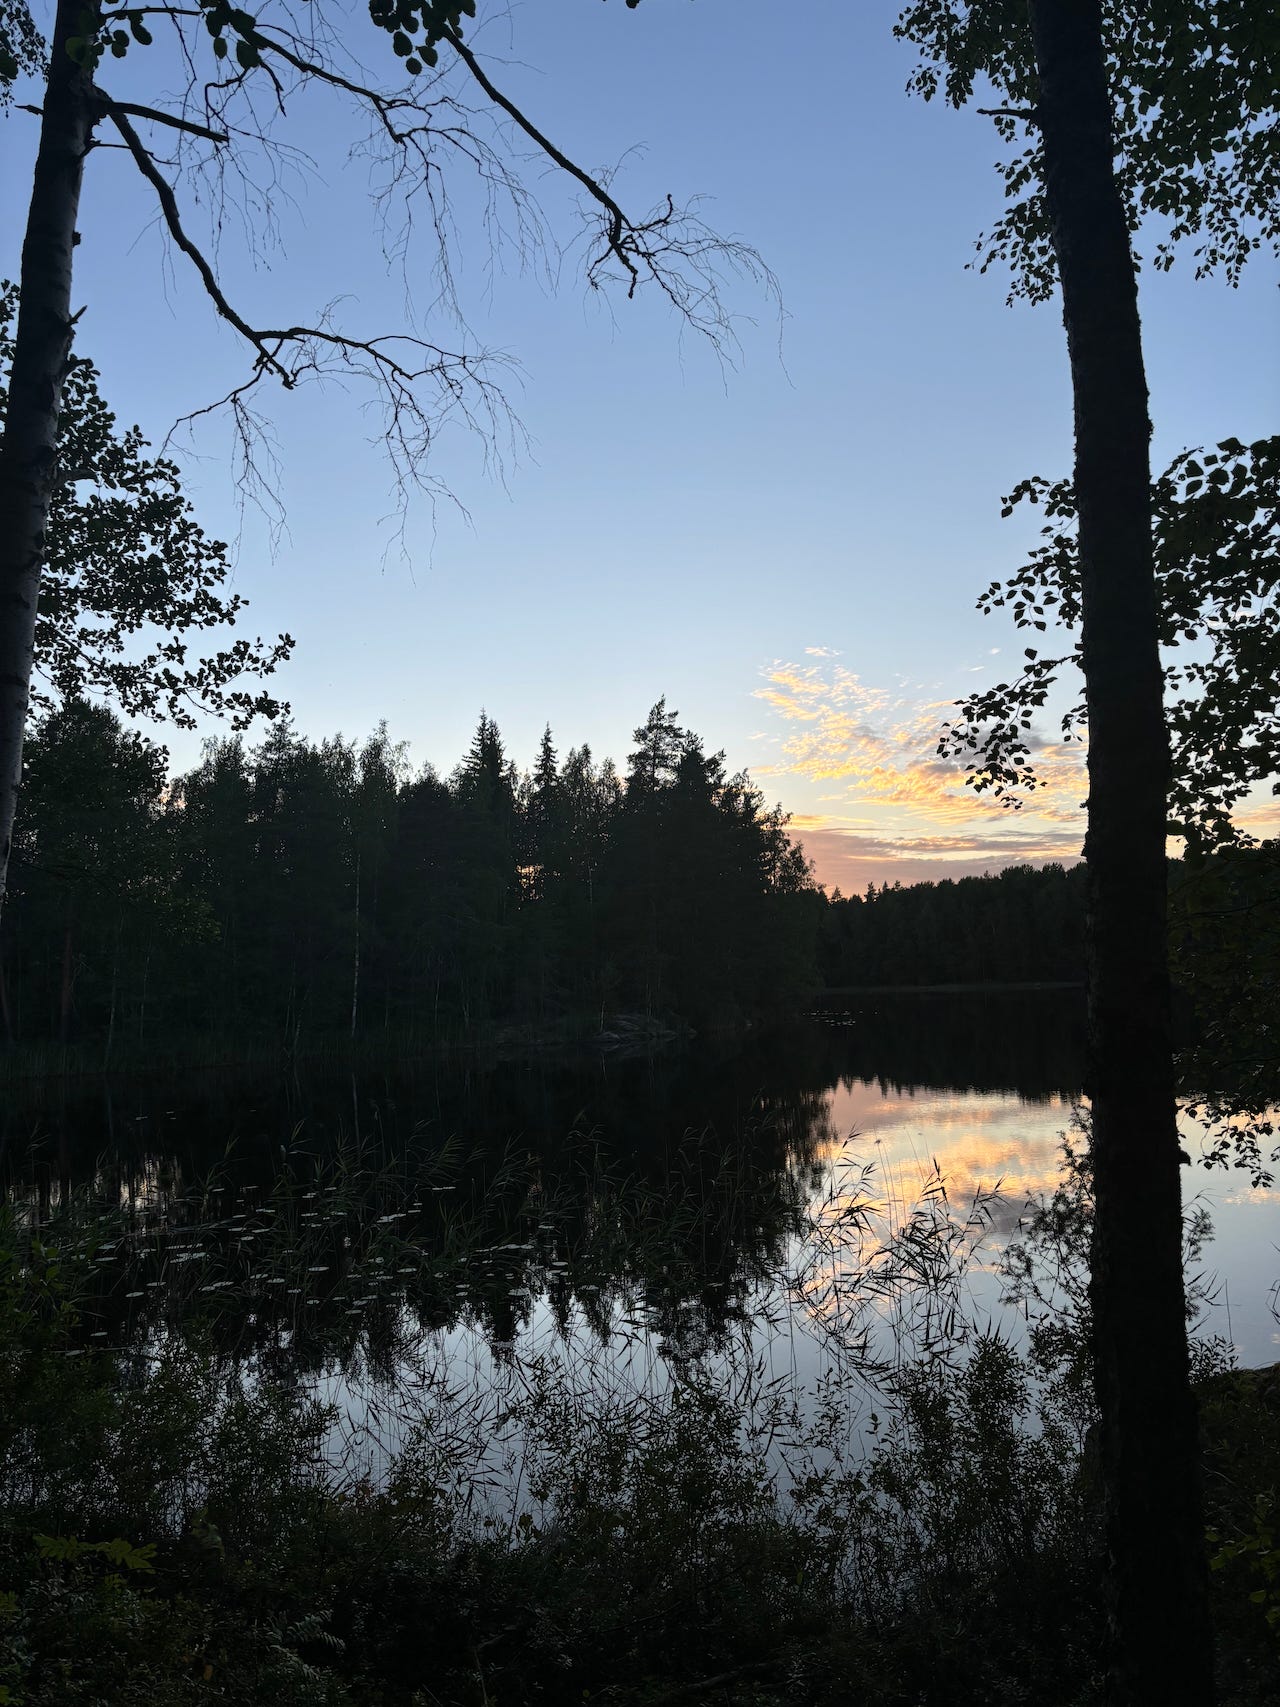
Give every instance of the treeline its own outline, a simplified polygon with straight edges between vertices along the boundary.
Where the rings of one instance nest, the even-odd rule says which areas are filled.
[[[104,1052],[194,1033],[299,1045],[331,1035],[473,1037],[498,1024],[544,1027],[631,1012],[708,1027],[791,1007],[815,982],[815,943],[822,899],[783,815],[659,702],[639,730],[624,775],[580,745],[559,759],[549,729],[530,772],[515,766],[493,721],[483,714],[467,755],[448,778],[428,766],[414,774],[383,727],[361,744],[336,737],[316,743],[279,724],[252,750],[238,737],[211,742],[195,770],[170,780],[164,752],[124,727],[110,710],[73,698],[45,718],[30,739],[10,894],[2,920],[4,1028],[13,1041],[101,1044]]]
[[[865,896],[842,897],[837,890],[824,912],[820,944],[820,970],[827,987],[1042,981],[1078,982],[1084,979],[1085,867],[1050,864],[1040,868],[1020,864],[993,875],[867,889]]]
[[[364,741],[310,740],[280,723],[254,748],[235,736],[209,743],[193,771],[170,778],[166,755],[102,707],[73,697],[42,719],[30,738],[10,894],[0,918],[0,1024],[12,1043],[83,1045],[132,1056],[190,1036],[298,1048],[336,1037],[472,1041],[511,1027],[545,1039],[614,1026],[621,1014],[706,1030],[794,1012],[822,988],[1082,981],[1086,868],[1019,865],[993,875],[824,895],[778,809],[659,702],[639,729],[624,772],[580,746],[559,757],[548,729],[531,770],[517,767],[492,720],[482,715],[466,756],[447,778],[427,765],[414,773],[383,727]],[[1174,978],[1196,1006],[1196,1031],[1222,1060],[1240,1054],[1227,1040],[1258,1032],[1249,1060],[1270,1059],[1264,1020],[1274,1006],[1278,880],[1274,845],[1170,862]]]

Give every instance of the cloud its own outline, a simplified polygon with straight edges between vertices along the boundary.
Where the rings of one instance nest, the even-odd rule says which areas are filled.
[[[1280,800],[1259,799],[1255,791],[1249,803],[1236,811],[1233,815],[1234,821],[1249,834],[1262,838],[1271,838],[1280,833]]]
[[[918,701],[865,685],[854,673],[839,666],[833,671],[776,662],[765,673],[765,682],[754,694],[794,729],[783,740],[784,764],[774,765],[774,775],[787,771],[816,782],[844,782],[846,800],[894,807],[930,822],[965,823],[1003,812],[993,798],[979,796],[966,785],[964,762],[938,756],[937,746],[943,724],[954,710],[953,701]],[[1035,818],[1060,823],[1076,820],[1084,790],[1084,748],[1038,741],[1035,757],[1041,785],[1033,797]]]
[[[779,753],[768,774],[826,787],[809,798],[833,810],[793,815],[792,828],[801,835],[823,881],[843,887],[900,876],[903,881],[989,869],[1026,861],[1076,860],[1083,836],[1082,804],[1086,788],[1084,747],[1063,745],[1033,731],[1029,735],[1040,785],[1015,815],[989,792],[978,794],[966,784],[968,767],[963,758],[941,758],[937,750],[942,727],[955,713],[955,701],[871,686],[842,665],[800,665],[780,660],[767,667],[755,695],[783,724]]]
[[[806,655],[822,658],[834,658],[842,655],[839,650],[824,646],[805,647]]]
[[[1081,858],[1083,833],[1057,841],[1034,835],[1024,838],[896,838],[823,827],[806,828],[793,822],[791,827],[816,867],[817,878],[830,890],[838,887],[845,894],[864,892],[868,884],[936,882],[997,873],[1012,865],[1059,863],[1070,867]]]

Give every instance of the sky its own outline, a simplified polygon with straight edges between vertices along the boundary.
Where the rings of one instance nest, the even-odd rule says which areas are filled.
[[[547,721],[561,750],[584,741],[624,763],[632,731],[659,697],[789,811],[822,880],[847,890],[1079,856],[1084,757],[1040,728],[1048,786],[1018,814],[972,792],[934,750],[955,699],[1016,669],[1024,638],[973,607],[984,585],[1017,569],[1036,529],[1029,517],[1000,520],[1000,498],[1026,475],[1070,472],[1070,384],[1059,307],[1006,306],[1007,279],[968,268],[977,235],[997,217],[1002,193],[991,121],[907,96],[912,51],[891,39],[895,5],[814,0],[784,13],[764,0],[563,0],[485,6],[469,37],[499,83],[570,158],[605,171],[629,210],[701,194],[707,224],[754,247],[777,278],[782,308],[747,278],[725,283],[737,342],[719,357],[659,296],[592,292],[582,276],[577,200],[563,178],[527,161],[525,179],[558,251],[499,241],[511,209],[488,209],[471,166],[455,157],[443,177],[455,216],[454,276],[465,327],[442,301],[435,234],[420,200],[407,240],[363,141],[369,129],[336,95],[304,91],[275,132],[290,150],[265,186],[184,182],[183,208],[235,305],[260,324],[294,323],[326,309],[357,333],[416,328],[445,347],[492,351],[518,425],[488,446],[456,425],[439,435],[429,469],[441,495],[398,515],[377,406],[354,382],[256,394],[279,513],[251,502],[226,415],[208,415],[174,441],[202,524],[235,543],[235,589],[250,600],[247,628],[295,635],[297,652],[278,683],[304,733],[364,736],[383,718],[415,759],[451,769],[485,708],[518,762],[530,764]],[[124,152],[102,149],[88,161],[77,258],[78,348],[99,364],[105,397],[154,440],[246,376],[250,361],[158,226],[154,196]],[[1185,446],[1274,431],[1280,372],[1275,265],[1260,257],[1237,292],[1183,267],[1142,277],[1142,306],[1158,468]],[[0,276],[15,276],[37,123],[16,111],[6,116],[0,187]],[[104,66],[100,79],[119,96],[161,105],[179,76],[162,43]],[[161,732],[178,767],[192,762],[208,729]],[[386,72],[391,54],[365,22],[357,51]]]

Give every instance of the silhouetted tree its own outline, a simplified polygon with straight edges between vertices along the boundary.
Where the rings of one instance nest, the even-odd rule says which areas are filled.
[[[27,788],[31,804],[16,848],[14,917],[5,948],[8,1021],[14,1033],[69,1042],[81,1036],[97,1036],[108,1054],[126,1019],[136,1032],[144,1025],[146,1006],[163,993],[168,967],[159,956],[165,944],[197,928],[203,912],[202,898],[182,894],[176,884],[172,837],[162,810],[166,752],[123,728],[111,712],[73,697],[44,717],[29,742]]]
[[[1130,229],[1147,210],[1173,221],[1156,254],[1164,265],[1187,235],[1203,236],[1198,262],[1234,277],[1261,236],[1280,244],[1280,137],[1277,133],[1273,11],[1259,4],[1231,6],[1083,0],[918,0],[902,14],[897,30],[925,50],[916,87],[964,103],[985,77],[1003,102],[995,121],[1008,141],[1024,123],[1033,137],[1023,154],[1003,167],[1011,199],[983,257],[1013,261],[1016,291],[1041,301],[1060,285],[1073,381],[1077,451],[1073,487],[1079,522],[1081,650],[1089,725],[1089,978],[1095,1208],[1092,1299],[1116,1646],[1110,1684],[1116,1700],[1209,1700],[1212,1678],[1194,1407],[1188,1377],[1181,1255],[1181,1204],[1167,973],[1165,844],[1170,773],[1153,560],[1147,402]],[[1142,1240],[1135,1237],[1134,1204],[1143,1203]]]
[[[241,637],[212,651],[206,649],[212,631],[233,628],[248,602],[225,591],[231,569],[226,545],[207,536],[196,520],[172,460],[147,456],[147,443],[137,426],[122,433],[100,390],[98,373],[86,357],[74,357],[64,378],[60,419],[60,474],[50,501],[35,639],[34,706],[43,710],[65,698],[104,693],[128,714],[193,727],[197,710],[227,717],[236,728],[278,714],[282,706],[269,692],[244,685],[247,679],[269,677],[291,654],[293,642],[287,634],[269,642]],[[6,412],[17,291],[0,287],[0,416]]]

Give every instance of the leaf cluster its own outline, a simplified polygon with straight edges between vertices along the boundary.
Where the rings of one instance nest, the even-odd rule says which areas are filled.
[[[87,358],[75,357],[64,382],[59,445],[59,473],[50,512],[37,624],[35,705],[43,710],[92,693],[105,693],[128,714],[194,727],[197,713],[228,717],[236,729],[288,709],[266,690],[244,685],[247,678],[266,678],[290,657],[292,636],[237,638],[206,652],[200,645],[205,636],[234,626],[248,601],[225,590],[231,569],[228,547],[199,526],[172,459],[147,455],[148,443],[137,426],[122,432],[100,391],[98,371]],[[18,291],[5,283],[0,286],[0,419],[5,411]]]
[[[1197,277],[1219,273],[1235,286],[1250,255],[1265,245],[1280,254],[1280,16],[1268,0],[1103,0],[1101,8],[1113,109],[1118,178],[1133,231],[1149,216],[1155,218],[1153,265],[1167,271],[1179,247],[1191,240]],[[1034,117],[1038,86],[1026,0],[915,0],[899,15],[894,34],[918,48],[921,57],[907,87],[927,100],[940,96],[956,108],[989,91],[1005,105],[989,110],[1010,153],[998,165],[1005,187],[1006,206],[994,227],[977,239],[980,271],[1004,265],[1012,272],[1011,297],[1045,302],[1055,289],[1056,268],[1042,192],[1043,168]]]
[[[1171,831],[1204,852],[1242,840],[1231,813],[1256,786],[1280,776],[1280,721],[1274,688],[1280,676],[1280,435],[1247,444],[1230,437],[1210,451],[1182,451],[1152,485],[1153,542],[1174,776],[1170,797]],[[1018,628],[1041,634],[1060,630],[1076,638],[1070,651],[1047,656],[1028,645],[1021,675],[960,700],[958,718],[944,729],[938,752],[969,765],[968,783],[1015,807],[1041,783],[1036,770],[1034,719],[1065,671],[1080,662],[1080,576],[1074,491],[1070,480],[1025,479],[1003,503],[1006,517],[1022,502],[1042,509],[1046,519],[1039,544],[1014,576],[989,584],[976,605],[985,614],[1008,608]],[[1060,718],[1063,741],[1083,740],[1087,707],[1077,699]]]
[[[393,51],[403,60],[407,71],[416,76],[428,67],[433,68],[438,64],[438,43],[460,33],[463,17],[475,18],[476,9],[475,0],[370,0],[370,16],[375,25],[391,34]]]
[[[459,37],[463,19],[476,17],[476,0],[369,0],[369,16],[374,25],[391,35],[393,50],[411,76],[437,66],[439,42]],[[154,39],[145,22],[149,7],[118,9],[104,15],[97,5],[85,5],[67,49],[74,61],[94,70],[106,53],[122,59],[133,42],[149,47]],[[227,0],[199,0],[199,11],[218,61],[233,59],[241,72],[261,67],[264,42],[259,34],[257,15]],[[5,71],[8,32],[4,30],[5,15],[0,15],[0,81]],[[15,27],[29,18],[22,0],[4,0],[5,7],[12,7]]]
[[[45,45],[25,0],[0,0],[0,111],[10,103],[12,85],[22,74],[37,75],[45,61]]]

